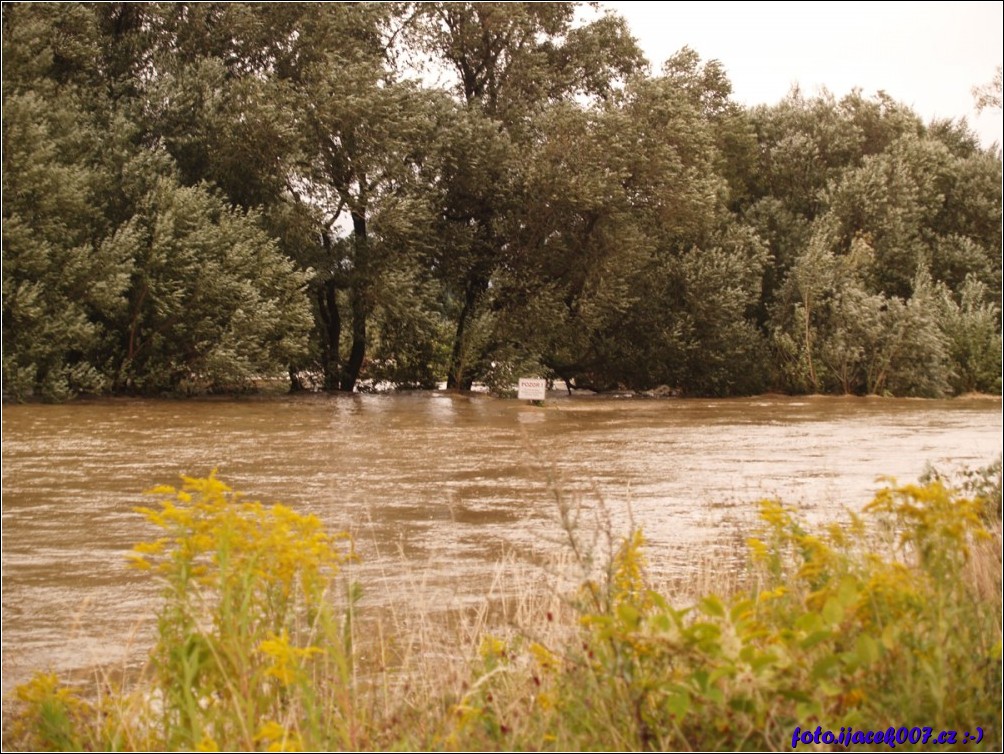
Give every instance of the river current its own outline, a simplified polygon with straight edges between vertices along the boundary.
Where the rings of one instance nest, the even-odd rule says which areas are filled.
[[[419,393],[398,395],[302,396],[177,401],[132,399],[3,407],[2,597],[3,693],[39,668],[73,673],[101,663],[142,656],[149,641],[158,588],[144,575],[125,566],[131,545],[156,534],[132,508],[153,502],[142,492],[157,484],[176,484],[181,473],[200,477],[212,472],[253,499],[283,503],[317,514],[334,531],[348,530],[356,537],[364,605],[409,600],[418,592],[446,609],[483,597],[503,560],[534,565],[560,545],[555,491],[621,531],[632,521],[644,530],[653,573],[678,577],[714,557],[735,555],[755,519],[756,500],[776,496],[796,506],[810,522],[837,520],[848,510],[860,510],[888,476],[914,482],[929,463],[945,470],[990,463],[1002,452],[1001,399],[936,401],[776,396],[723,400],[655,400],[604,398],[554,398],[539,406],[476,395]]]

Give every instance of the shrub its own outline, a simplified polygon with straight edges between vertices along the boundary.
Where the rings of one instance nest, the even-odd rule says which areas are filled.
[[[598,563],[592,556],[600,550],[575,530],[575,512],[560,508],[583,579],[569,599],[505,637],[481,632],[479,647],[460,683],[441,666],[425,698],[406,693],[411,678],[379,666],[363,681],[352,639],[353,599],[336,600],[331,588],[351,550],[325,534],[316,518],[246,501],[213,477],[155,490],[164,497],[159,507],[139,509],[166,536],[138,545],[131,556],[136,567],[153,572],[165,587],[151,667],[130,692],[108,685],[85,697],[44,674],[17,689],[20,711],[5,734],[17,749],[450,749],[791,750],[794,731],[920,729],[983,732],[981,743],[987,750],[1001,747],[1001,528],[985,529],[986,498],[952,491],[940,481],[882,489],[862,514],[812,533],[789,509],[774,500],[761,503],[761,529],[749,540],[750,562],[743,587],[730,594],[705,594],[688,607],[677,606],[647,583],[643,534],[634,530]],[[429,655],[447,642],[441,633],[420,649]],[[896,743],[898,750],[928,746]]]
[[[213,476],[206,479],[185,478],[181,489],[164,486],[151,491],[163,497],[159,507],[136,509],[167,536],[136,545],[130,555],[133,567],[153,572],[164,585],[164,601],[158,619],[158,636],[145,682],[137,685],[139,697],[113,692],[103,709],[58,685],[52,676],[40,676],[17,692],[27,707],[19,720],[21,740],[32,748],[159,749],[300,749],[306,739],[321,747],[350,748],[353,697],[346,646],[348,612],[340,617],[330,590],[341,565],[352,553],[339,550],[314,516],[297,514],[287,507],[247,501]]]
[[[523,738],[498,737],[501,748],[531,747],[535,735],[548,748],[559,750],[595,749],[672,750],[790,749],[794,729],[869,730],[929,726],[935,730],[984,731],[984,746],[1001,746],[1000,536],[987,551],[996,552],[996,587],[989,594],[969,577],[974,552],[991,537],[980,521],[984,500],[961,498],[936,482],[884,489],[864,511],[876,524],[854,515],[847,526],[834,524],[820,534],[809,533],[789,509],[772,500],[761,504],[762,532],[750,540],[752,588],[729,596],[709,594],[682,610],[645,585],[641,535],[637,531],[624,540],[601,582],[589,581],[578,598],[581,630],[576,641],[550,648],[531,644],[521,662],[529,666],[520,689],[520,660],[509,661],[509,673],[501,674],[488,662],[477,685],[482,699],[496,700],[483,714],[499,732],[516,728],[514,720],[533,720],[522,726]],[[493,652],[493,663],[508,656],[505,648]],[[527,700],[513,711],[513,697]]]

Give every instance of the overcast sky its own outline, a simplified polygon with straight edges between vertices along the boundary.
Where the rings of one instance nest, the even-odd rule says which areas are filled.
[[[859,86],[867,96],[881,90],[913,108],[926,121],[934,117],[965,118],[987,146],[1001,142],[1002,117],[1000,111],[975,113],[971,87],[989,82],[1002,61],[1003,2],[654,2],[604,2],[602,7],[614,9],[625,17],[656,72],[667,57],[687,44],[705,59],[718,59],[725,67],[733,86],[735,100],[748,105],[778,102],[796,82],[808,96],[825,87],[839,97]]]

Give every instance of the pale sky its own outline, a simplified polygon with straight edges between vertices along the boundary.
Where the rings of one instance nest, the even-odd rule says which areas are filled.
[[[734,99],[746,105],[778,102],[796,82],[806,96],[816,94],[822,86],[839,98],[857,86],[868,96],[882,89],[894,99],[912,107],[924,120],[965,117],[985,145],[1002,142],[1002,116],[999,110],[976,115],[971,87],[989,83],[1002,59],[1003,2],[641,2],[605,2],[601,5],[623,15],[657,73],[665,59],[687,44],[705,60],[719,59],[732,82]]]

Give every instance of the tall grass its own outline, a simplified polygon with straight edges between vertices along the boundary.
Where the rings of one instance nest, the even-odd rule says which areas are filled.
[[[984,733],[963,748],[999,749],[1001,745],[1001,535],[998,487],[958,484],[939,476],[917,485],[889,486],[848,523],[811,531],[779,501],[761,502],[759,528],[748,537],[749,566],[723,583],[702,576],[700,594],[681,594],[651,587],[641,530],[617,538],[605,524],[588,536],[575,506],[556,491],[557,508],[568,546],[547,587],[529,570],[512,584],[513,569],[500,566],[496,599],[445,620],[416,605],[392,607],[377,615],[361,611],[344,567],[354,557],[350,540],[326,534],[315,517],[248,501],[212,477],[157,490],[160,506],[140,510],[162,536],[136,546],[131,560],[164,586],[156,642],[143,675],[120,684],[103,677],[84,694],[43,673],[16,690],[20,710],[4,731],[6,748],[51,750],[540,749],[696,750],[723,749],[791,750],[795,730],[924,730]],[[930,745],[897,743],[896,748],[930,749]]]

